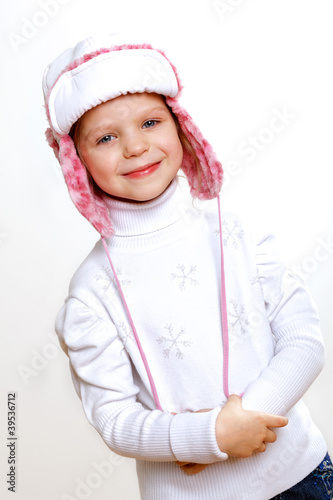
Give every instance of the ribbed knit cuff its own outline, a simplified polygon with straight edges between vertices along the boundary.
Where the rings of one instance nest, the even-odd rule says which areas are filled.
[[[219,407],[208,412],[198,413],[183,413],[175,415],[171,422],[170,434],[171,446],[174,454],[178,461],[200,463],[206,464],[226,460],[228,455],[220,451],[216,439],[215,427],[216,425],[216,419],[221,409]]]
[[[324,360],[324,348],[319,327],[314,323],[307,321],[298,321],[287,325],[274,333],[277,338],[286,339],[278,349],[274,357],[267,368],[261,373],[260,377],[247,388],[242,399],[243,408],[249,410],[262,411],[279,415],[284,415],[305,393],[323,368]]]

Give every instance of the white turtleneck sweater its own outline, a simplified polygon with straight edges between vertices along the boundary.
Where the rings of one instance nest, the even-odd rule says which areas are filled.
[[[174,181],[164,194],[153,201],[141,204],[108,200],[115,234],[106,242],[153,376],[163,411],[155,409],[148,378],[105,252],[100,240],[75,274],[71,282],[69,295],[57,318],[56,327],[60,340],[70,359],[74,383],[88,419],[113,451],[136,460],[141,495],[144,500],[267,500],[300,481],[318,465],[327,451],[324,439],[314,424],[301,398],[322,368],[324,353],[317,312],[304,286],[287,271],[274,249],[274,239],[270,236],[253,237],[235,215],[222,213],[222,223],[229,335],[229,393],[243,394],[243,408],[288,416],[287,427],[277,430],[277,442],[268,445],[266,452],[244,459],[231,458],[219,450],[215,435],[215,420],[226,399],[223,393],[223,356],[220,302],[220,240],[217,202],[194,203],[187,190]],[[212,464],[198,474],[189,477],[175,464],[176,460]],[[208,413],[193,413],[202,408],[213,408]]]

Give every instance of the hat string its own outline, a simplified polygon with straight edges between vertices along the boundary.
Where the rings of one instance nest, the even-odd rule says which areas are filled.
[[[229,390],[229,336],[228,331],[227,308],[225,277],[224,252],[223,249],[222,223],[221,216],[221,209],[220,196],[217,196],[219,223],[220,252],[220,261],[221,285],[220,283],[221,291],[220,297],[221,305],[221,315],[222,333],[223,355],[223,389],[225,397],[228,399],[230,395]]]
[[[157,409],[162,410],[155,384],[154,380],[152,376],[146,356],[143,349],[133,320],[128,306],[119,280],[114,266],[104,237],[102,237],[102,242],[108,258],[121,298],[132,329],[133,334],[135,339],[149,380],[155,403]]]

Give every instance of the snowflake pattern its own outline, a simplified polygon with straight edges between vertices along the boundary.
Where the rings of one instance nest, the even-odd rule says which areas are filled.
[[[129,342],[130,341],[134,341],[135,339],[133,332],[130,330],[128,328],[124,322],[121,322],[117,324],[118,329],[118,333],[123,343],[126,350],[127,350],[127,345]]]
[[[184,359],[184,354],[181,349],[181,347],[189,347],[194,343],[189,340],[183,340],[183,336],[185,333],[185,329],[181,328],[178,333],[174,333],[174,328],[171,324],[164,326],[168,333],[166,335],[162,335],[156,339],[159,344],[165,343],[169,346],[163,350],[164,357],[169,359],[171,351],[172,353],[173,351],[177,359]]]
[[[110,267],[104,266],[101,269],[101,270],[103,274],[96,274],[95,277],[96,281],[102,280],[104,284],[103,289],[106,293],[107,292],[112,284],[115,288],[116,286],[116,281],[114,277],[113,273]],[[130,284],[131,282],[130,280],[122,278],[122,276],[123,272],[121,268],[116,268],[116,271],[120,284],[125,286]]]
[[[236,301],[231,299],[230,302],[233,308],[228,308],[229,327],[233,332],[237,329],[244,337],[248,329],[245,327],[249,326],[249,321],[245,315],[245,309],[244,305],[239,306]]]
[[[252,277],[250,281],[251,285],[259,284],[261,287],[261,281],[264,277],[260,275],[259,276],[259,272],[257,275]]]
[[[239,240],[244,236],[244,231],[245,230],[241,229],[239,221],[237,219],[233,221],[233,225],[231,227],[231,221],[222,220],[222,233],[223,245],[226,247],[231,243],[235,249],[236,247],[237,249]],[[220,230],[215,230],[214,232],[215,236],[220,234]]]
[[[191,265],[189,271],[186,272],[185,265],[183,264],[178,264],[176,268],[179,272],[177,273],[171,273],[171,280],[178,280],[180,290],[183,291],[185,290],[187,284],[194,286],[198,285],[199,281],[194,278],[193,275],[195,274],[196,270],[196,266]]]

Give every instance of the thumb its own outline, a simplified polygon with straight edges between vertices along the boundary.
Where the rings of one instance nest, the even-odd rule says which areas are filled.
[[[242,401],[241,397],[236,394],[233,394],[229,396],[227,403],[234,404],[232,405],[242,406]]]

